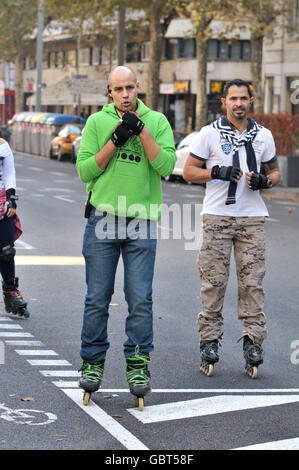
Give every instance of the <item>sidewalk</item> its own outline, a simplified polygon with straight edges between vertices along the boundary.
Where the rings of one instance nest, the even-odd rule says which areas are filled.
[[[276,187],[270,189],[264,190],[262,191],[262,195],[265,199],[278,198],[286,200],[299,202],[299,187],[297,188],[289,188],[277,186],[274,186]]]

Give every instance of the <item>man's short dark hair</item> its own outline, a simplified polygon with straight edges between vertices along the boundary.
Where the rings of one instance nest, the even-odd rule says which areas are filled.
[[[250,97],[252,97],[252,91],[248,82],[241,79],[233,79],[226,83],[223,89],[223,97],[226,97],[231,86],[239,86],[237,87],[245,86],[247,89]]]

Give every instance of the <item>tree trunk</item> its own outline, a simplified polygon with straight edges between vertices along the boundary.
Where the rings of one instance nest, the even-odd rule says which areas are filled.
[[[263,58],[263,36],[257,36],[251,35],[251,69],[252,81],[254,89],[254,113],[264,113],[264,88],[262,68]]]
[[[160,18],[154,7],[151,12],[150,25],[150,54],[148,68],[147,82],[147,86],[146,103],[148,107],[154,110],[158,109],[159,98],[160,82],[160,65],[162,54],[163,41],[163,37],[162,30],[160,22]]]
[[[17,113],[23,111],[24,105],[23,79],[23,58],[21,54],[16,54],[14,62],[15,87],[15,112]]]
[[[195,130],[199,130],[207,124],[207,111],[208,107],[207,98],[206,82],[207,78],[207,41],[202,41],[202,35],[200,31],[196,34],[197,58],[197,64],[198,68],[197,73],[197,88],[196,111],[196,121]]]

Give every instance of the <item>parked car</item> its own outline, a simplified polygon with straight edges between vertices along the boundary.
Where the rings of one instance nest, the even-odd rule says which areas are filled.
[[[70,157],[72,154],[72,144],[75,139],[81,134],[84,124],[78,124],[70,123],[64,125],[59,132],[57,136],[53,138],[51,142],[50,153],[50,158],[57,158],[62,161],[66,156]]]
[[[76,163],[77,158],[79,151],[82,138],[82,134],[83,130],[82,128],[81,134],[73,141],[72,146],[72,150],[71,161],[74,163]]]
[[[176,154],[177,158],[175,166],[172,173],[165,179],[168,180],[172,180],[176,178],[177,177],[182,177],[184,166],[188,156],[190,152],[190,146],[193,140],[195,139],[199,132],[195,131],[189,134],[180,141],[176,149]]]

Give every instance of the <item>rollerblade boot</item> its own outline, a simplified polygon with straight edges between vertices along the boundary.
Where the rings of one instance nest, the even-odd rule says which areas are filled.
[[[126,377],[129,387],[131,393],[137,397],[138,401],[138,407],[141,412],[144,407],[144,396],[151,392],[150,379],[150,372],[148,368],[148,364],[150,363],[150,359],[148,355],[139,355],[139,348],[140,347],[136,346],[134,355],[126,358]]]
[[[219,346],[218,340],[212,340],[210,341],[205,341],[201,342],[200,347],[200,354],[202,362],[201,361],[200,369],[205,375],[210,376],[212,375],[214,366],[214,363],[218,362],[219,358],[218,351],[218,344]]]
[[[263,363],[263,351],[261,346],[255,343],[247,336],[245,336],[243,342],[243,352],[245,360],[245,373],[250,377],[254,379],[257,377],[258,371],[258,366]]]
[[[30,314],[27,308],[27,303],[18,289],[18,278],[17,278],[6,281],[3,281],[2,285],[4,300],[5,308],[7,313],[12,313],[19,316],[27,318],[31,315]]]
[[[83,404],[86,406],[90,400],[91,394],[99,389],[101,382],[104,370],[105,360],[94,363],[88,363],[87,361],[83,361],[81,368],[78,370],[82,372],[81,377],[77,385],[84,390]]]

